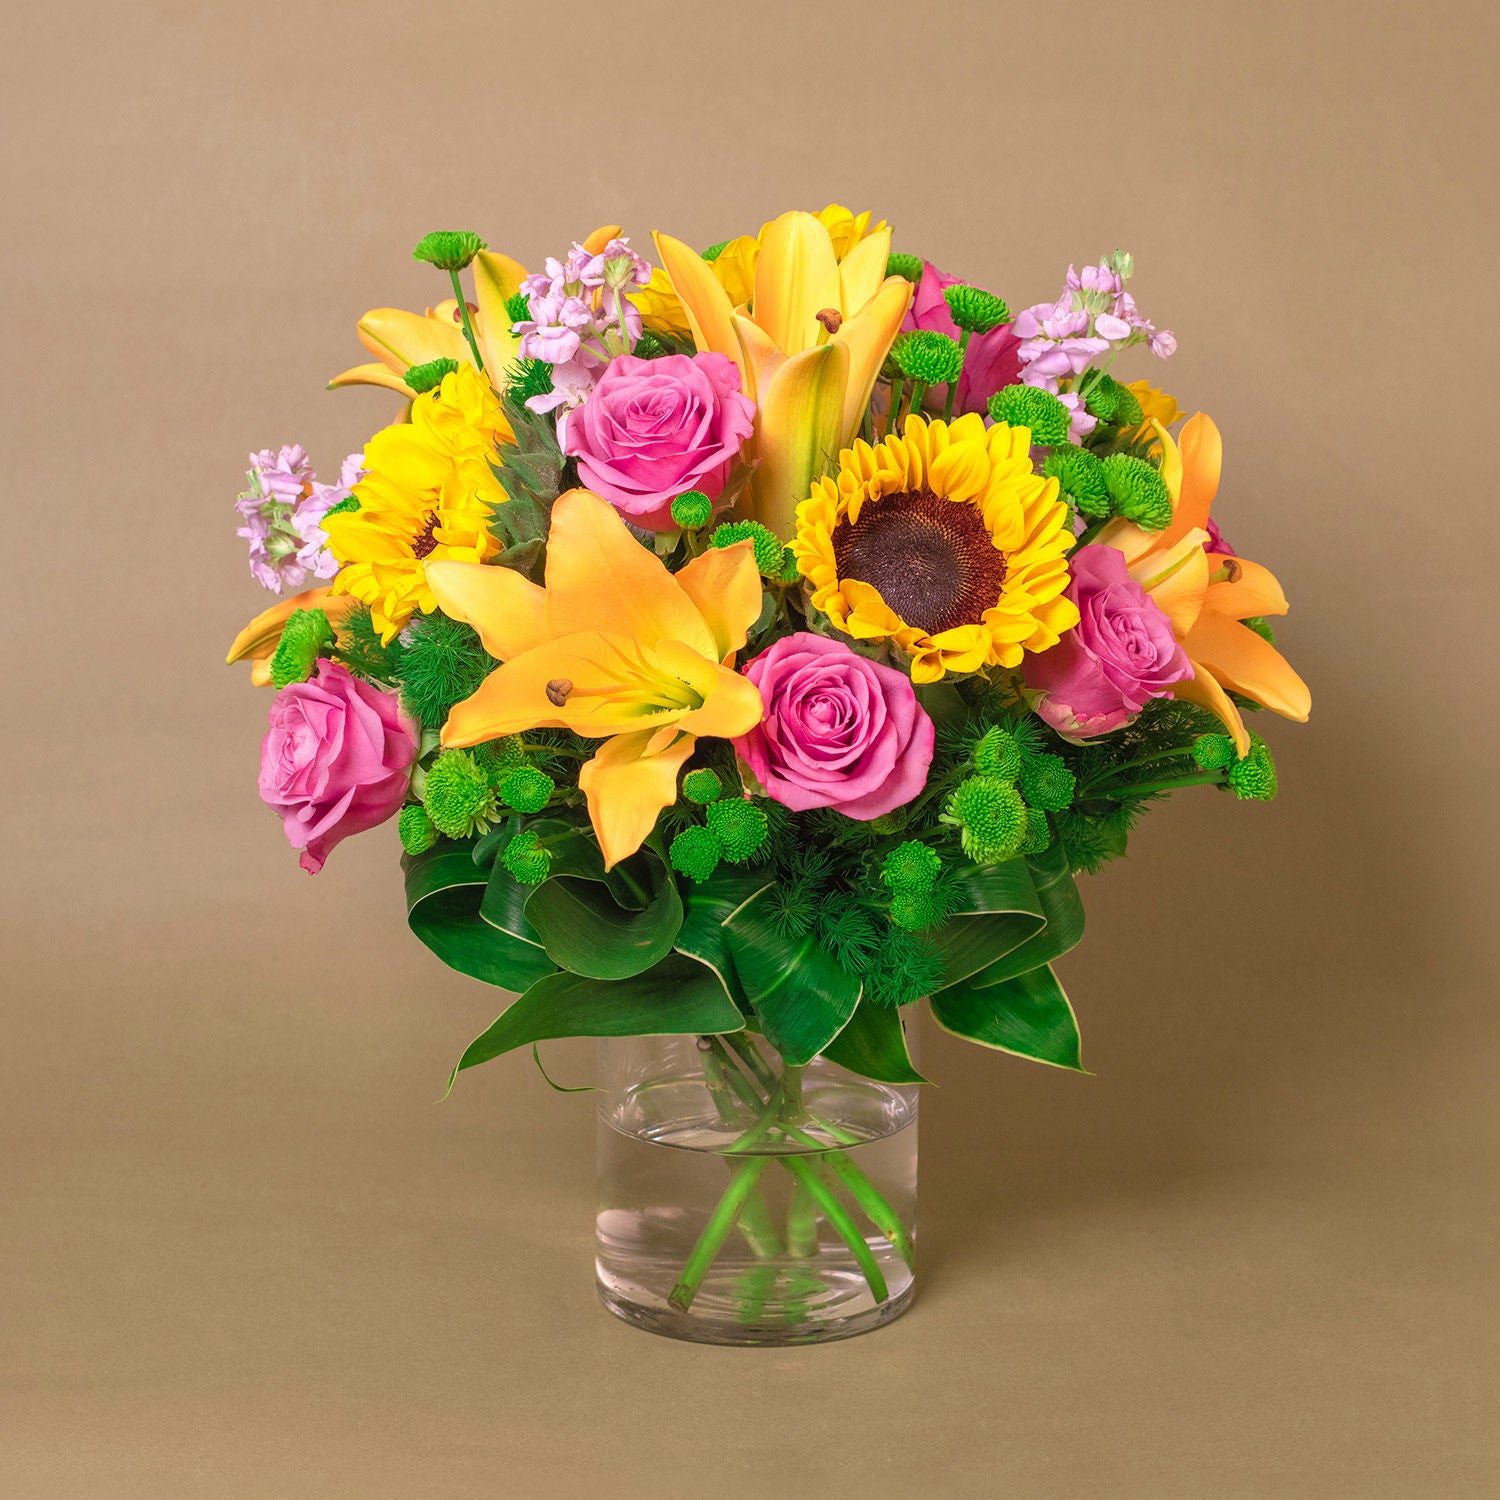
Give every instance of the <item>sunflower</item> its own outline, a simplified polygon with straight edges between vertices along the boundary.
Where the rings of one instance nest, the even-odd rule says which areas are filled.
[[[860,640],[892,642],[911,655],[911,678],[920,683],[989,666],[1016,667],[1025,652],[1044,652],[1078,621],[1078,610],[1063,594],[1070,580],[1065,557],[1074,540],[1055,479],[1038,478],[1031,465],[1029,430],[998,423],[986,429],[980,415],[968,414],[951,423],[910,415],[901,434],[872,447],[861,440],[840,453],[837,474],[816,481],[811,496],[799,505],[793,553],[813,589],[812,601],[842,631]]]
[[[507,500],[491,465],[499,463],[498,443],[514,441],[512,431],[486,379],[470,364],[446,374],[439,386],[413,400],[409,422],[396,423],[373,435],[364,451],[365,476],[351,491],[359,509],[327,516],[322,523],[335,559],[342,565],[332,589],[366,603],[385,642],[393,638],[417,610],[428,614],[438,606],[425,577],[428,558],[486,562],[501,550],[489,527],[491,508]]]

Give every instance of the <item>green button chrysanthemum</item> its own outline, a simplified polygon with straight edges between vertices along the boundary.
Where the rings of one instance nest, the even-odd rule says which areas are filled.
[[[424,235],[412,252],[414,259],[432,264],[441,270],[455,272],[465,269],[472,261],[477,253],[487,247],[487,242],[472,231],[435,231]]]

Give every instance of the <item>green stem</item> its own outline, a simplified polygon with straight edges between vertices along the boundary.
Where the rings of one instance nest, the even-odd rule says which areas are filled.
[[[1117,798],[1125,796],[1136,796],[1157,792],[1208,784],[1217,784],[1223,781],[1223,772],[1211,771],[1198,774],[1151,783],[1099,788],[1093,794],[1100,797]]]
[[[775,1089],[777,1082],[775,1074],[762,1058],[754,1045],[743,1032],[724,1034],[724,1041],[739,1057],[762,1087],[768,1090]]]
[[[910,414],[921,415],[927,388],[925,383],[913,379],[912,386],[908,407]]]
[[[868,1284],[876,1303],[883,1302],[889,1297],[887,1284],[871,1250],[847,1210],[832,1191],[815,1166],[798,1156],[786,1156],[781,1159],[787,1170],[805,1187],[829,1224],[848,1246]]]
[[[955,403],[957,386],[962,375],[962,358],[966,356],[967,348],[972,335],[972,330],[965,328],[962,332],[960,340],[961,361],[959,378],[949,383],[943,414],[945,422],[951,420]]]
[[[457,271],[450,271],[450,277],[461,318],[463,331],[473,354],[476,366],[482,374],[485,368],[479,350],[468,310],[465,294]]]
[[[839,1151],[825,1156],[826,1164],[840,1179],[870,1220],[891,1243],[909,1267],[914,1265],[914,1247],[909,1231],[887,1199],[878,1191],[865,1173],[847,1156]]]
[[[689,1308],[708,1270],[735,1224],[746,1201],[757,1184],[771,1158],[760,1156],[748,1160],[734,1170],[729,1187],[714,1210],[693,1249],[668,1299],[672,1305],[684,1311]]]
[[[757,1186],[744,1203],[739,1221],[739,1228],[754,1254],[761,1260],[773,1259],[785,1252],[763,1191]]]
[[[1077,798],[1082,799],[1097,786],[1116,777],[1118,773],[1172,758],[1185,758],[1191,755],[1190,747],[1180,746],[1158,752],[1104,768],[1097,776],[1081,784]]]
[[[887,415],[886,433],[888,437],[897,434],[904,379],[898,374],[891,382],[891,392]]]
[[[786,1224],[786,1242],[789,1255],[799,1259],[806,1259],[812,1255],[816,1247],[816,1205],[803,1180],[794,1177]]]

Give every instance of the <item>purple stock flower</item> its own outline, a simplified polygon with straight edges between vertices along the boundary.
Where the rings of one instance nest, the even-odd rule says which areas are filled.
[[[249,565],[253,578],[267,589],[277,593],[300,588],[309,576],[328,580],[337,572],[338,564],[326,548],[327,538],[320,525],[328,510],[346,498],[361,475],[361,453],[346,457],[337,484],[319,484],[304,449],[299,444],[250,454],[249,488],[238,497],[234,506],[246,523],[236,533],[249,542]]]

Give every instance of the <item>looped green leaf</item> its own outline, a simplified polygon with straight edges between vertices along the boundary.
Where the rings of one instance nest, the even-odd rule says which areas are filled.
[[[449,1090],[460,1072],[522,1046],[549,1039],[574,1036],[707,1035],[743,1030],[744,1020],[715,974],[690,958],[672,953],[652,970],[619,981],[598,980],[562,971],[542,976],[468,1046],[449,1078]]]
[[[848,1023],[822,1051],[825,1058],[851,1071],[876,1081],[897,1084],[920,1084],[929,1081],[914,1068],[909,1055],[900,1011],[894,1007],[876,1005],[862,999]]]
[[[511,915],[487,901],[490,877],[474,863],[470,841],[442,841],[425,854],[403,857],[409,926],[415,935],[447,965],[469,976],[508,990],[522,991],[555,969],[535,933],[518,913]]]
[[[1050,964],[992,985],[959,984],[935,993],[928,1001],[934,1018],[945,1031],[978,1044],[1070,1070],[1082,1071],[1079,1034],[1073,1010]]]
[[[1027,858],[1032,880],[1046,924],[1042,930],[1022,943],[994,956],[994,961],[972,976],[972,983],[980,987],[1019,977],[1066,954],[1081,941],[1085,923],[1084,907],[1063,850],[1055,844],[1041,853]]]
[[[645,899],[637,910],[617,902],[609,884],[587,877],[554,874],[531,891],[525,902],[525,914],[550,958],[560,967],[584,977],[602,980],[623,980],[651,969],[670,953],[683,920],[683,908],[676,881],[659,858],[649,852],[638,862],[636,895]]]
[[[724,923],[751,898],[767,888],[769,881],[764,873],[721,867],[708,881],[689,884],[684,899],[685,916],[675,942],[676,950],[699,961],[717,974],[727,991],[748,1015],[751,1007],[734,967]]]
[[[860,980],[843,969],[810,933],[801,937],[783,936],[771,916],[767,891],[752,896],[723,922],[723,933],[737,978],[768,1039],[792,1065],[804,1065],[830,1044],[853,1016],[862,988]]]
[[[950,918],[923,937],[942,963],[941,987],[955,984],[988,967],[1000,957],[1028,942],[1044,930],[1047,920],[1044,907],[1024,859],[1015,858],[994,866],[972,867],[957,880],[958,901]]]

